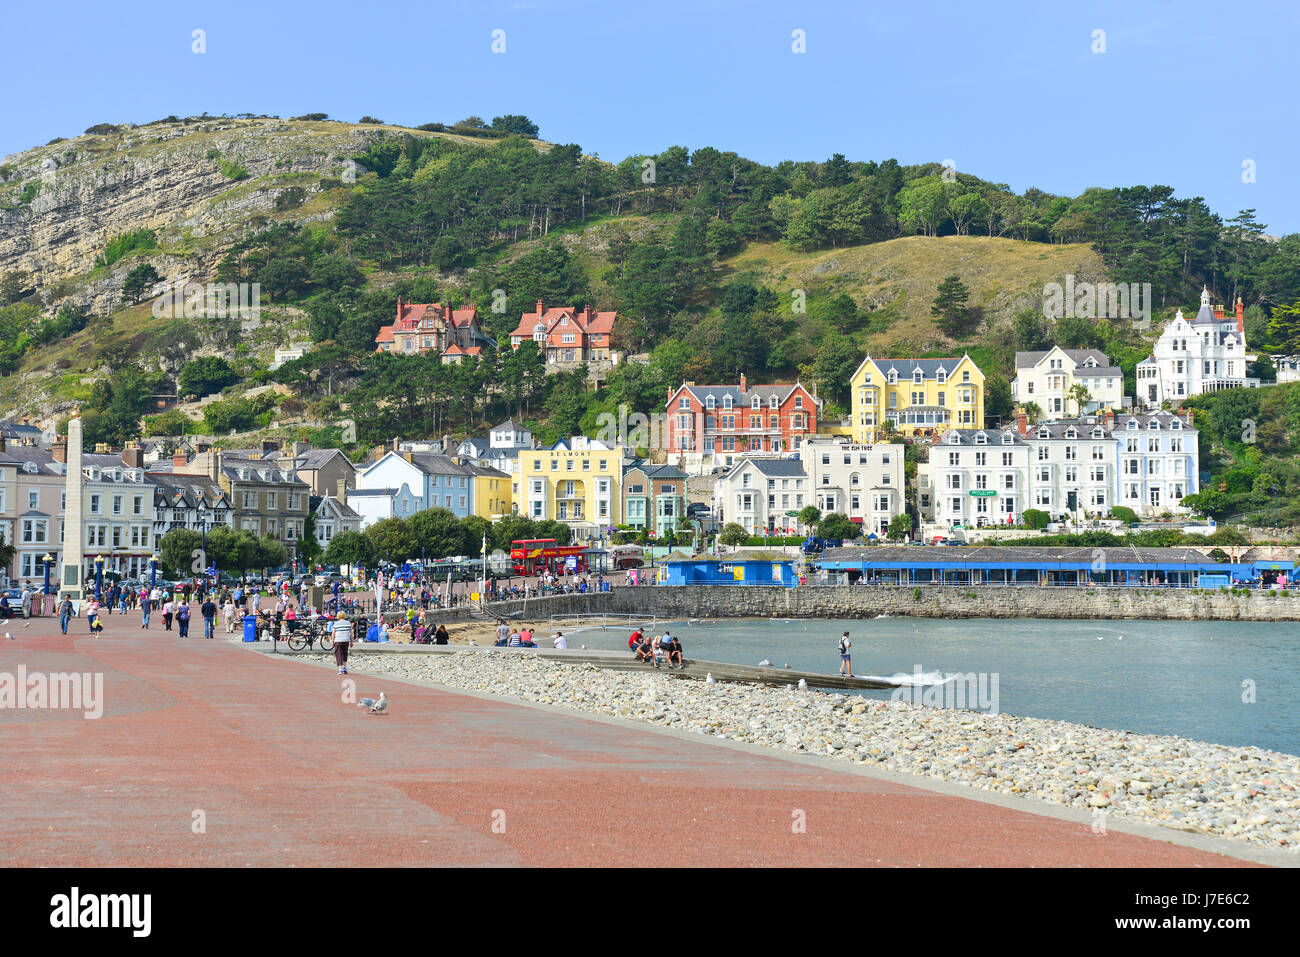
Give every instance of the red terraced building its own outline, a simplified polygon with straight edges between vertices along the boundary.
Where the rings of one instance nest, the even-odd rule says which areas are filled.
[[[800,383],[750,386],[742,373],[738,385],[696,385],[689,381],[670,393],[667,404],[666,446],[669,453],[685,454],[694,462],[696,457],[733,456],[738,453],[782,453],[799,449],[806,438],[816,434],[818,414],[822,405],[814,389]]]
[[[523,314],[519,325],[510,335],[511,347],[517,349],[524,340],[533,339],[544,354],[548,364],[563,365],[612,359],[612,333],[617,312],[595,312],[587,305],[580,311],[571,306],[546,307],[539,298],[535,312]]]

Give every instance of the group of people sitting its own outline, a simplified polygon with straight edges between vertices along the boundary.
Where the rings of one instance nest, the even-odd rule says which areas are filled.
[[[497,628],[495,646],[502,647],[517,647],[534,648],[538,647],[534,639],[534,634],[531,628],[526,625],[518,629],[510,628],[503,620]]]
[[[669,669],[684,668],[683,650],[681,643],[666,631],[661,635],[656,635],[651,638],[647,638],[642,628],[638,627],[629,637],[628,646],[634,653],[637,660],[649,662],[658,669],[662,659],[667,661]]]

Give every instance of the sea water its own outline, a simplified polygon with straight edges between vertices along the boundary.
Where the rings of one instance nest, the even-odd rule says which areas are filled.
[[[1250,745],[1300,755],[1300,626],[1289,623],[1183,621],[1000,620],[982,619],[949,620],[897,617],[868,620],[797,619],[660,621],[651,634],[668,629],[681,640],[687,657],[751,665],[768,658],[774,667],[833,674],[839,670],[838,638],[845,629],[850,632],[854,675],[882,677],[907,684],[938,682],[953,674],[996,675],[1001,713],[1064,720],[1104,728],[1173,735],[1232,745]],[[570,647],[626,650],[628,628],[570,632]],[[892,691],[864,691],[864,695],[888,699]]]

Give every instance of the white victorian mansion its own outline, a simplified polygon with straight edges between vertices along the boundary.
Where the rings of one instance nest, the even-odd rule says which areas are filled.
[[[1192,320],[1185,319],[1181,311],[1166,325],[1154,347],[1154,354],[1137,365],[1136,372],[1136,399],[1139,404],[1149,407],[1159,406],[1165,400],[1176,402],[1190,396],[1237,387],[1259,387],[1259,379],[1247,379],[1247,367],[1254,357],[1247,355],[1244,325],[1244,305],[1239,297],[1236,303],[1234,316],[1228,316],[1223,306],[1210,306],[1210,293],[1203,289],[1199,311]]]

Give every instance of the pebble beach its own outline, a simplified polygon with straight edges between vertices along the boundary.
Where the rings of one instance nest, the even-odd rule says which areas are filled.
[[[853,695],[681,678],[672,675],[619,672],[516,652],[479,650],[440,655],[368,655],[358,648],[349,662],[355,674],[397,677],[594,713],[788,751],[812,754],[1091,811],[1094,831],[1105,828],[1107,820],[1125,819],[1291,851],[1300,847],[1300,757],[1251,747],[1234,747],[1183,738],[1095,728],[1069,722],[921,706],[910,702],[869,700]]]

